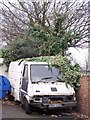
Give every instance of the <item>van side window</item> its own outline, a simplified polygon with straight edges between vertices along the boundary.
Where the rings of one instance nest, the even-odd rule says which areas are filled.
[[[23,74],[23,78],[27,80],[28,80],[28,65],[25,65]]]
[[[25,91],[27,91],[28,83],[28,65],[25,65],[23,75],[22,85],[22,89]]]

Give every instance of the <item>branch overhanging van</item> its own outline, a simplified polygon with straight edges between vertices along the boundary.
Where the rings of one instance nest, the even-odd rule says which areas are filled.
[[[26,113],[28,114],[32,112],[31,110],[31,106],[44,109],[45,110],[49,109],[66,108],[71,108],[75,106],[76,106],[76,102],[75,93],[74,89],[69,85],[66,86],[65,82],[60,82],[60,80],[58,79],[62,78],[63,74],[60,70],[55,67],[51,67],[47,62],[31,62],[23,61],[19,62],[17,61],[15,62],[11,62],[9,68],[9,78],[12,88],[11,93],[15,98],[15,100],[17,100],[21,102],[25,107]]]

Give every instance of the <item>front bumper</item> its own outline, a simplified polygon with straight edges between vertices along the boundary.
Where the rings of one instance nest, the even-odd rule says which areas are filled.
[[[55,103],[50,104],[46,103],[31,103],[32,106],[37,107],[44,109],[45,108],[52,109],[57,108],[55,109],[62,108],[71,108],[76,106],[77,104],[77,102],[65,102],[63,103],[59,103],[55,104],[57,103],[53,104]]]
[[[56,108],[68,108],[75,107],[77,104],[76,99],[73,98],[76,98],[72,95],[70,96],[45,96],[43,97],[39,96],[35,96],[32,101],[33,102],[30,102],[31,105],[36,107],[43,108],[47,108],[51,109]]]

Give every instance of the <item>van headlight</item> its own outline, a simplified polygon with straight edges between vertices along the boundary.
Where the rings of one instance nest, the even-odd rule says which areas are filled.
[[[74,92],[73,96],[73,100],[76,101],[76,96]]]
[[[76,101],[76,97],[74,96],[73,100]]]
[[[42,103],[42,98],[40,97],[36,97],[32,100],[35,102],[39,102]]]

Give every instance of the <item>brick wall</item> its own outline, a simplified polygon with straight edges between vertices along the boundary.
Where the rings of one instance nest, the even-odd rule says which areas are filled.
[[[77,99],[78,103],[78,109],[80,113],[88,116],[89,118],[90,116],[90,77],[81,77],[80,80],[80,85],[81,85],[79,89],[78,93],[77,97],[78,95]]]

